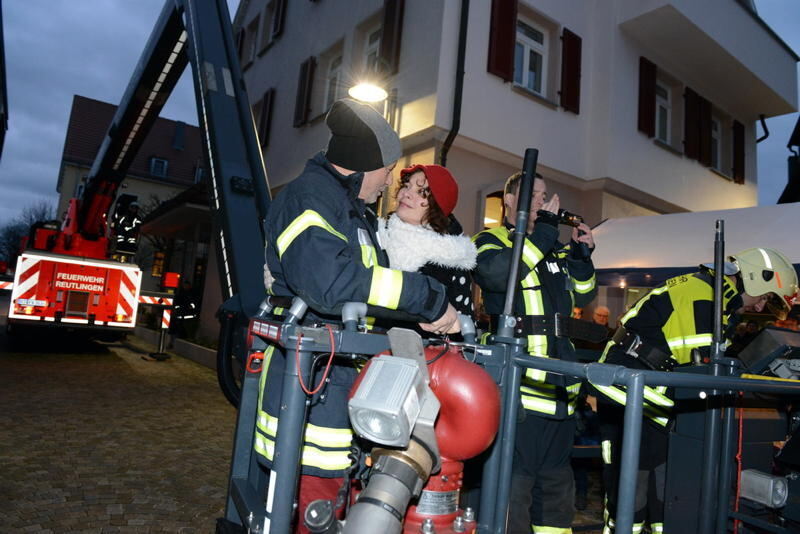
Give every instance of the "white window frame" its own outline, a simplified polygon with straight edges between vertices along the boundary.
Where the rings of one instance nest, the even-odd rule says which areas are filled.
[[[380,59],[380,45],[382,37],[382,26],[378,25],[370,28],[364,33],[364,52],[363,56],[365,72],[368,73],[374,73],[378,72],[378,62]],[[375,41],[371,43],[370,39],[377,34]],[[370,57],[374,52],[374,58],[372,61]]]
[[[539,43],[525,35],[520,31],[519,26],[515,27],[516,35],[514,61],[514,83],[515,85],[540,96],[546,97],[548,78],[549,34],[548,30],[528,19],[519,17],[516,25],[523,24],[543,35],[542,43]],[[542,59],[541,63],[540,84],[540,90],[529,87],[529,80],[525,79],[529,73],[531,52],[538,54]],[[521,73],[517,71],[516,67],[517,63],[517,54],[518,46],[522,46],[522,68]]]
[[[150,175],[158,177],[162,177],[164,178],[168,176],[168,160],[163,158],[153,157],[150,160]],[[156,172],[159,165],[163,165],[163,174]]]
[[[341,80],[343,69],[343,54],[338,54],[330,58],[328,64],[328,68],[326,80],[325,91],[324,109],[328,110],[331,106],[340,96],[340,90],[342,85]]]
[[[722,172],[722,122],[718,117],[712,116],[711,121],[711,167],[717,171]],[[714,161],[714,157],[716,154],[716,161]]]
[[[657,80],[656,82],[655,129],[655,136],[656,140],[669,145],[671,144],[672,110],[671,99],[672,101],[672,92],[669,86]],[[661,138],[662,123],[660,111],[665,109],[665,121],[664,128],[665,136]],[[666,98],[659,94],[659,88],[666,94]]]

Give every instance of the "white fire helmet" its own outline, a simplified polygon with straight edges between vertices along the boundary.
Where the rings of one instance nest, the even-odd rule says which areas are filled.
[[[768,294],[767,308],[779,319],[785,319],[794,303],[800,303],[797,299],[798,293],[798,283],[797,274],[790,260],[777,250],[768,248],[750,248],[731,256],[730,260],[737,266],[741,275],[745,293],[751,296],[756,297]]]

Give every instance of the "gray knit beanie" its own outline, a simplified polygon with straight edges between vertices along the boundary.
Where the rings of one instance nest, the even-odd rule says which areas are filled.
[[[361,172],[371,171],[391,165],[401,157],[402,149],[398,135],[384,118],[370,106],[351,99],[342,99],[334,102],[325,120],[332,134],[326,154],[328,161],[346,169]]]

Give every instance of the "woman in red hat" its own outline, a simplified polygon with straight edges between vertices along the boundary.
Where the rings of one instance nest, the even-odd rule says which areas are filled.
[[[476,265],[477,251],[470,238],[464,235],[461,226],[452,214],[458,200],[458,185],[448,169],[438,165],[413,165],[400,171],[400,187],[396,196],[397,206],[389,218],[381,221],[378,232],[381,245],[387,252],[391,267],[407,271],[417,271],[435,278],[446,287],[449,300],[459,313],[472,317],[471,271]]]

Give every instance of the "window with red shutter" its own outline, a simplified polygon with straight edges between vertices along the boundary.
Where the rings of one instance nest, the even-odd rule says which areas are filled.
[[[638,127],[638,130],[644,133],[649,137],[655,137],[656,130],[655,126],[656,98],[656,81],[657,69],[655,64],[643,57],[640,56],[639,75]]]
[[[514,76],[514,54],[516,39],[517,0],[492,0],[488,61],[487,71],[496,75],[508,82],[512,81]]]
[[[733,120],[733,170],[732,168],[734,182],[742,185],[745,181],[745,132],[743,123]]]
[[[697,160],[705,166],[711,167],[713,162],[712,145],[712,107],[710,102],[690,88],[686,87],[684,96],[685,100],[684,143],[684,153],[688,158]]]
[[[564,27],[562,34],[562,61],[561,78],[560,105],[566,110],[578,114],[580,110],[581,55],[582,53],[582,39],[577,35]]]
[[[316,61],[312,55],[306,61],[301,64],[298,81],[298,85],[294,115],[293,126],[298,127],[302,126],[308,122],[310,110],[312,88]]]
[[[397,73],[399,65],[399,58],[400,54],[404,7],[404,0],[385,0],[380,42],[378,67],[380,72],[385,75],[392,75]]]

